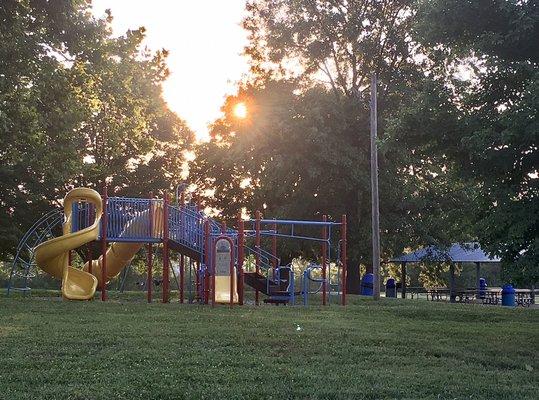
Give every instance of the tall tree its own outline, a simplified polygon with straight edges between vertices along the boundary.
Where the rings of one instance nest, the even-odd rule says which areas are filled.
[[[110,26],[111,14],[104,20],[93,18],[88,1],[70,0],[47,2],[32,0],[5,0],[0,6],[0,164],[0,236],[0,259],[4,259],[15,250],[17,241],[29,225],[54,203],[58,203],[68,188],[82,184],[99,188],[106,179],[117,193],[139,194],[154,190],[170,188],[180,177],[183,162],[182,154],[192,139],[192,134],[183,121],[168,109],[161,95],[161,84],[167,76],[166,51],[151,53],[143,49],[144,28],[129,32],[125,36],[113,37]]]
[[[459,152],[453,156],[462,167],[460,173],[479,191],[481,203],[476,215],[477,235],[491,252],[501,256],[507,273],[518,283],[537,283],[539,279],[539,181],[538,177],[539,153],[539,124],[538,119],[539,95],[539,5],[534,1],[488,1],[439,0],[421,2],[418,14],[417,38],[433,51],[428,55],[443,59],[448,83],[454,88],[453,104],[462,110],[463,129],[455,136],[460,143]],[[471,79],[456,79],[451,70],[469,64]]]
[[[216,122],[212,130],[213,140],[201,148],[191,171],[203,188],[216,190],[208,202],[231,217],[242,206],[251,212],[257,208],[265,208],[269,215],[320,218],[325,212],[335,218],[347,212],[350,222],[350,254],[349,277],[358,283],[358,264],[370,265],[370,194],[369,171],[368,94],[365,90],[373,72],[380,75],[380,146],[381,224],[384,256],[389,256],[409,246],[469,239],[465,213],[454,211],[456,206],[470,200],[470,193],[454,174],[453,163],[445,154],[448,150],[437,144],[436,135],[448,135],[458,129],[458,116],[448,98],[451,93],[433,78],[425,76],[419,45],[411,40],[414,11],[411,2],[325,1],[267,1],[248,2],[248,16],[244,23],[251,40],[245,52],[251,57],[252,75],[240,88],[238,94],[227,99],[223,108],[224,118]],[[428,131],[422,137],[405,135],[403,128],[407,122],[417,133],[422,125],[415,125],[412,116],[418,108],[406,108],[412,102],[426,114],[421,122]],[[235,119],[232,110],[236,102],[245,102],[250,112],[248,120]],[[452,106],[447,110],[432,111],[446,105]]]

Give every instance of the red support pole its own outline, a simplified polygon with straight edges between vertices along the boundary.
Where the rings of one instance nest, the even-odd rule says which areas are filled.
[[[216,298],[215,287],[215,274],[216,254],[215,242],[213,242],[212,244],[211,242],[212,250],[212,260],[211,281],[211,307],[215,307]]]
[[[91,274],[93,269],[92,250],[90,247],[90,243],[89,242],[86,246],[86,261],[88,264],[88,273],[90,273]],[[92,215],[91,215],[93,208],[91,203],[88,203],[88,211],[86,214],[86,226],[90,226],[92,223]]]
[[[200,290],[199,273],[200,265],[199,261],[196,261],[195,264],[195,284],[196,292],[195,297],[198,301],[199,297]]]
[[[86,246],[86,257],[88,265],[88,272],[92,275],[93,263],[91,251],[90,244],[89,242]]]
[[[234,266],[234,262],[235,258],[233,241],[229,238],[230,246],[230,256],[231,254],[230,262],[230,271],[229,269],[230,277],[230,294],[229,303],[231,309],[233,307],[234,291],[234,282],[236,278],[235,279]]]
[[[147,268],[147,302],[150,303],[152,302],[153,276],[153,245],[150,243],[148,243],[148,247]]]
[[[239,280],[237,285],[239,294],[239,304],[242,305],[244,304],[244,278],[243,273],[244,273],[243,269],[244,259],[244,222],[241,216],[241,211],[238,215],[238,257],[237,255],[238,260]]]
[[[106,282],[107,280],[107,267],[106,263],[107,259],[106,255],[107,249],[107,227],[108,223],[107,204],[108,199],[107,188],[105,184],[103,195],[103,208],[102,221],[101,244],[102,257],[101,270],[101,300],[106,302],[107,298]]]
[[[179,285],[179,295],[180,303],[184,304],[184,275],[185,263],[185,259],[183,254],[180,254],[180,263],[179,268],[180,266],[179,276],[180,280]]]
[[[86,246],[87,253],[86,255],[88,266],[88,271],[91,275],[92,274],[93,266],[92,254],[89,242]],[[88,203],[88,210],[87,217],[88,215],[87,222],[87,226],[90,226],[92,222],[91,215],[91,211],[94,209],[91,207],[91,203]]]
[[[150,303],[152,302],[153,276],[153,245],[150,243],[148,243],[147,266],[147,302]],[[150,201],[148,215],[149,213],[149,225],[150,237],[153,237],[154,223],[154,211],[153,192],[149,192],[149,197]]]
[[[210,288],[209,275],[209,268],[211,263],[210,256],[210,225],[209,220],[206,220],[204,224],[204,230],[205,252],[205,261],[206,267],[203,284],[204,286],[204,303],[208,305],[209,299],[209,292]]]
[[[347,219],[346,214],[342,215],[341,236],[341,245],[342,247],[341,252],[342,276],[341,280],[342,302],[342,306],[346,305],[347,278]]]
[[[164,195],[163,208],[163,282],[162,284],[163,288],[162,303],[169,303],[169,285],[170,281],[169,276],[170,271],[169,264],[169,247],[168,238],[169,234],[168,221],[168,204],[169,200],[167,191]]]
[[[260,274],[260,244],[261,239],[260,234],[260,211],[257,210],[255,216],[256,219],[255,226],[256,233],[255,238],[255,248],[256,252],[255,257],[255,269],[257,276]],[[259,306],[259,293],[258,289],[255,289],[255,304]]]
[[[327,253],[327,227],[324,225],[322,229],[322,236],[323,240],[322,245],[322,280],[323,278],[322,287],[322,305],[326,305],[327,289],[327,285],[326,281],[327,273],[326,259]],[[323,214],[323,223],[327,222],[327,216]]]
[[[275,279],[276,273],[277,267],[278,269],[277,260],[277,237],[275,233],[276,233],[277,229],[277,224],[273,222],[272,226],[273,232],[274,230],[274,234],[272,237],[272,253],[273,257],[272,264],[273,269],[272,274],[273,279]]]

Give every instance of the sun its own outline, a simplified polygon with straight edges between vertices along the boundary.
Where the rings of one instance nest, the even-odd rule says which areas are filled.
[[[234,106],[233,113],[235,117],[241,119],[245,119],[247,116],[247,108],[245,104],[246,103],[240,102]]]

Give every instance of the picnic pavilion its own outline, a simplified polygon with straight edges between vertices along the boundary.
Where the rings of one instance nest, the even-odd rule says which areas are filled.
[[[454,244],[447,248],[443,248],[435,246],[429,246],[390,260],[393,263],[400,263],[401,267],[401,272],[402,298],[406,298],[406,272],[407,264],[414,263],[428,263],[445,262],[450,264],[450,276],[449,289],[451,302],[455,302],[456,296],[455,271],[455,265],[462,265],[462,263],[474,263],[476,267],[476,287],[479,292],[481,265],[485,263],[500,263],[500,258],[490,256],[482,250],[479,243],[475,242]]]

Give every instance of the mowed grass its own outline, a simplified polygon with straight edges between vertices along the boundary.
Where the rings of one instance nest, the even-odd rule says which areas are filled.
[[[280,399],[297,398],[320,399],[402,399],[537,399],[539,395],[539,310],[462,305],[436,304],[424,301],[382,300],[378,304],[368,299],[352,298],[350,306],[304,307],[247,306],[235,308],[155,303],[148,305],[141,301],[125,300],[82,302],[68,302],[50,298],[7,298],[2,294],[0,301],[0,399],[7,399]]]

